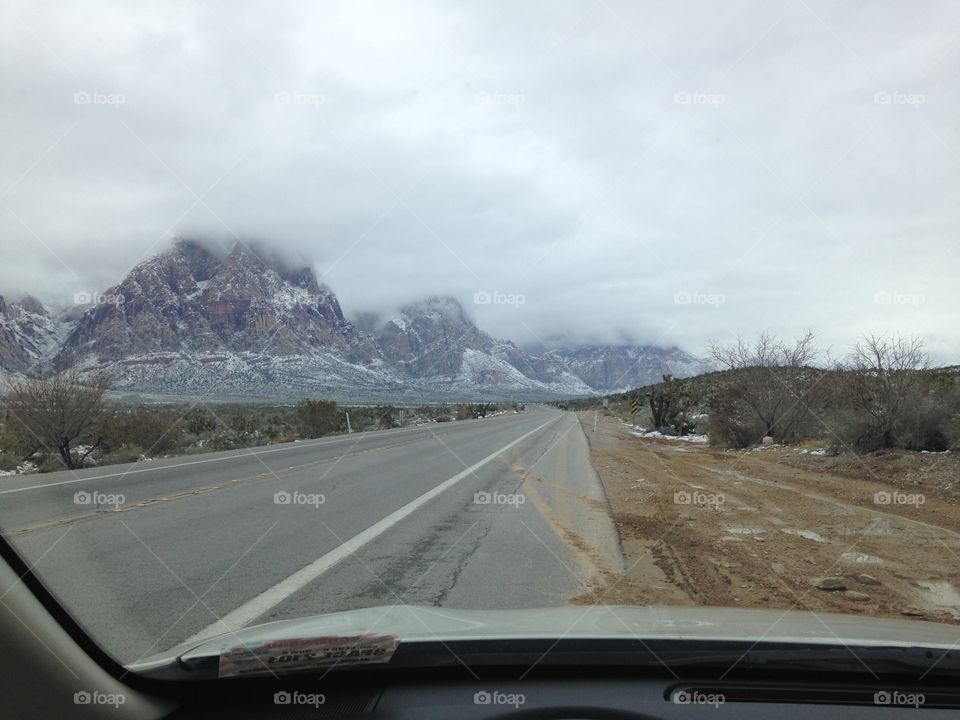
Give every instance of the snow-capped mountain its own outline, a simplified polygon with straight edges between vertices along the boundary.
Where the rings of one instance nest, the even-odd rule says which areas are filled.
[[[606,393],[617,393],[659,382],[664,374],[670,373],[677,377],[686,377],[699,374],[710,370],[706,363],[677,348],[665,348],[650,346],[585,345],[573,348],[555,348],[535,359],[535,366],[538,377],[547,381],[559,370],[575,375],[593,390]]]
[[[494,342],[492,338],[481,331],[467,316],[461,305],[455,299],[443,297],[432,297],[402,308],[400,316],[386,322],[379,334],[379,343],[386,358],[412,376],[419,378],[435,375],[456,375],[462,368],[464,351],[472,350],[488,353]]]
[[[154,355],[230,352],[283,357],[320,351],[335,353],[351,363],[370,363],[380,356],[374,339],[358,332],[344,316],[335,295],[318,284],[310,268],[287,269],[270,263],[262,254],[239,244],[222,260],[197,243],[181,240],[170,250],[135,267],[120,284],[103,293],[101,302],[86,312],[66,340],[57,358],[58,366],[67,366],[92,355],[102,362]]]
[[[8,305],[0,295],[0,369],[10,373],[22,373],[41,366],[56,354],[68,330],[68,324],[58,318],[58,313],[53,309],[44,305],[34,297],[26,296]]]
[[[480,330],[455,298],[432,297],[404,306],[395,317],[385,321],[367,313],[349,321],[332,291],[320,284],[309,267],[288,267],[265,251],[239,244],[224,257],[191,240],[178,240],[171,249],[136,266],[119,284],[107,290],[68,324],[54,320],[49,310],[30,298],[8,307],[0,300],[0,368],[16,373],[33,364],[109,371],[118,390],[162,395],[255,396],[294,397],[310,394],[351,401],[405,399],[538,399],[616,391],[657,380],[664,371],[684,376],[699,371],[697,360],[677,349],[592,346],[532,354]]]
[[[544,378],[536,373],[533,360],[511,342],[494,338],[478,328],[455,299],[447,297],[431,297],[402,308],[399,316],[387,321],[377,336],[385,358],[415,380],[424,381],[429,379],[429,384],[455,394],[467,388],[475,388],[494,395],[526,393],[552,395],[584,395],[593,392],[590,387],[571,374],[557,373],[554,377]]]

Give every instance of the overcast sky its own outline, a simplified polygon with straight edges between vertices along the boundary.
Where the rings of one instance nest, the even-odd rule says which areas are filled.
[[[922,335],[939,361],[959,363],[960,91],[960,4],[885,2],[527,2],[107,3],[88,0],[82,3],[5,2],[0,12],[0,293],[9,298],[28,291],[48,301],[68,301],[76,291],[106,289],[138,262],[168,247],[176,235],[259,239],[307,257],[349,313],[390,310],[425,293],[453,294],[485,330],[534,349],[542,342],[628,340],[673,345],[701,354],[707,341],[769,329],[791,336],[810,326],[839,354],[863,333],[898,331]]]

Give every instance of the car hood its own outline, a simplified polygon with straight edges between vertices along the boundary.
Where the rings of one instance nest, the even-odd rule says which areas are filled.
[[[216,655],[233,648],[291,639],[348,637],[360,635],[395,636],[400,643],[473,640],[574,639],[612,639],[779,642],[870,647],[919,647],[945,650],[960,646],[960,626],[914,620],[884,619],[793,610],[784,610],[696,607],[579,606],[509,610],[459,610],[433,607],[383,606],[277,621],[243,628],[205,639],[192,640],[131,666],[131,670],[148,670],[175,661]]]

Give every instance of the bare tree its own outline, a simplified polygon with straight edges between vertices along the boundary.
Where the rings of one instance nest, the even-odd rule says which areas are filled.
[[[814,362],[819,354],[814,345],[815,333],[809,330],[791,345],[769,332],[762,332],[753,343],[749,343],[739,336],[735,344],[724,346],[717,343],[711,343],[708,350],[712,359],[724,368],[731,370],[754,367],[800,367],[807,366]]]
[[[100,445],[100,439],[93,435],[103,410],[103,398],[110,385],[109,377],[102,374],[85,376],[76,370],[69,370],[47,378],[9,379],[6,403],[14,421],[20,424],[26,433],[36,441],[36,448],[58,453],[67,468],[74,469],[81,466],[90,453]],[[75,452],[80,445],[88,446],[81,452]]]
[[[729,345],[709,344],[709,356],[725,370],[735,371],[726,388],[724,403],[741,403],[759,420],[766,435],[782,438],[789,435],[803,414],[798,409],[805,390],[805,380],[797,372],[782,372],[783,368],[799,369],[812,365],[819,356],[814,344],[815,334],[809,330],[791,344],[768,332],[761,333],[752,344],[739,336],[736,343]]]
[[[898,429],[908,414],[908,407],[922,395],[925,377],[922,371],[930,368],[930,359],[924,348],[922,340],[915,337],[869,335],[854,346],[848,368],[852,373],[849,384],[849,399],[855,409],[868,417],[867,426],[881,448],[889,448],[894,446]]]

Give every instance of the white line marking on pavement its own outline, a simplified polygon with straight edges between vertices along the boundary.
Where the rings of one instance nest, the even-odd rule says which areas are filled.
[[[312,443],[297,443],[282,447],[255,451],[245,453],[239,450],[235,454],[214,458],[210,458],[167,465],[161,465],[100,475],[10,489],[0,491],[0,495],[90,481],[179,468],[202,464],[240,459],[293,450],[352,441],[356,442],[358,434],[364,440],[367,436],[372,437],[390,436],[420,429],[420,427],[411,427],[385,431],[367,431],[333,439],[329,439]],[[449,431],[462,429],[463,425],[450,427]]]
[[[565,415],[560,414],[504,446],[418,497],[351,538],[335,549],[325,554],[252,599],[192,636],[184,642],[197,642],[218,635],[235,631],[245,626],[283,601],[410,515],[434,498],[451,488],[463,479],[515,446]]]

